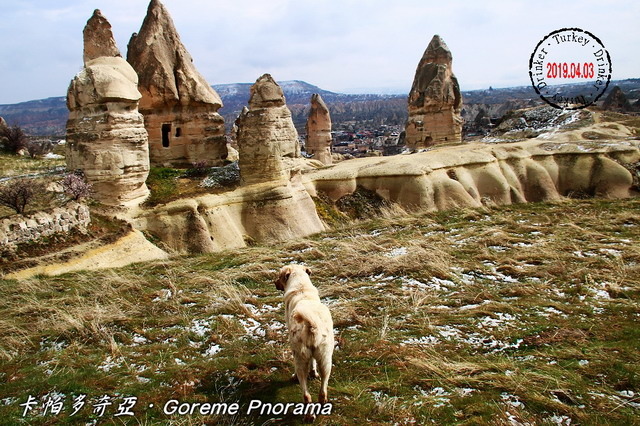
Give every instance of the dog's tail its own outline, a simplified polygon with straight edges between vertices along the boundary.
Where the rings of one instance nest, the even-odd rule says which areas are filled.
[[[307,313],[295,312],[293,315],[293,320],[299,324],[303,325],[306,330],[306,335],[309,336],[309,341],[306,342],[307,346],[313,347],[314,348],[318,347],[326,336],[323,335],[318,328],[317,325],[321,320],[317,315]]]

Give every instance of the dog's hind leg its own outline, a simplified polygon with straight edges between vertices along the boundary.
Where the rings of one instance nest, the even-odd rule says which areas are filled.
[[[331,372],[332,366],[332,358],[331,353],[323,355],[321,353],[317,360],[321,381],[319,396],[319,403],[324,404],[328,402],[328,383]]]
[[[300,358],[296,357],[295,362],[295,372],[303,394],[303,398],[305,403],[309,403],[312,401],[310,395],[308,391],[307,383],[310,366],[311,362],[311,358],[303,358],[301,355]]]
[[[318,377],[317,364],[316,360],[313,357],[311,361],[311,366],[309,374],[309,379],[315,379]]]
[[[298,379],[303,395],[304,404],[308,404],[312,403],[312,399],[307,387],[307,382],[312,359],[309,355],[309,358],[300,356],[301,357],[295,356],[295,363],[296,375]],[[315,420],[316,416],[313,412],[306,414],[304,420],[306,423],[310,423]]]

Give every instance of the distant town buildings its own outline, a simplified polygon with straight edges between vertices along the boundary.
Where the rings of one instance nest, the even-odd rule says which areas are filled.
[[[352,130],[335,130],[331,132],[332,140],[331,149],[332,153],[345,154],[357,157],[393,155],[403,152],[404,146],[399,144],[400,134],[402,130],[401,126],[392,126],[382,125],[374,129]]]

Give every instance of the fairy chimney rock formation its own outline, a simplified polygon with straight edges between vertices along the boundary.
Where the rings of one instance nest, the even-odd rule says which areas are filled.
[[[311,107],[306,124],[306,131],[307,135],[306,144],[306,152],[314,156],[312,157],[326,165],[332,164],[331,147],[332,138],[331,135],[331,122],[330,113],[320,94],[312,94],[311,99]]]
[[[634,109],[629,101],[620,87],[616,85],[613,88],[610,93],[605,99],[602,104],[602,108],[609,111],[625,112],[629,112]]]
[[[286,105],[285,97],[282,90],[268,73],[259,78],[251,88],[250,93],[249,108],[243,110],[236,122],[238,128],[237,135],[237,140],[239,151],[239,165],[242,185],[289,179],[290,159],[300,157],[298,135],[293,123],[290,111]]]
[[[145,183],[149,170],[148,141],[143,118],[137,108],[141,95],[137,88],[138,78],[134,70],[121,56],[116,45],[108,22],[97,9],[84,28],[84,69],[71,81],[67,95],[67,106],[70,112],[67,124],[67,169],[72,170],[81,169],[93,187],[95,198],[108,205],[125,205],[136,204],[144,200],[149,193]]]
[[[209,165],[221,165],[227,157],[227,148],[224,133],[224,120],[217,110],[223,106],[219,96],[196,69],[190,55],[182,43],[172,20],[166,8],[157,0],[151,0],[139,33],[132,35],[128,47],[127,59],[139,75],[139,89],[142,95],[140,102],[140,110],[145,118],[145,123],[149,136],[151,165],[175,166],[188,165],[197,161],[207,161]]]
[[[415,150],[442,143],[461,142],[462,120],[461,115],[462,99],[458,82],[452,71],[452,54],[440,36],[435,35],[429,44],[417,68],[413,84],[408,99],[408,120],[406,124],[406,144],[409,149]]]

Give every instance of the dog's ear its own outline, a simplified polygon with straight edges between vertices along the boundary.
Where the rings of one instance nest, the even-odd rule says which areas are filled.
[[[280,272],[278,277],[275,282],[276,289],[283,291],[285,290],[285,285],[289,278],[291,273],[291,268],[287,266],[282,268]]]
[[[308,273],[306,274],[310,276],[311,275],[311,271],[310,268],[306,267],[305,268],[305,272]]]

